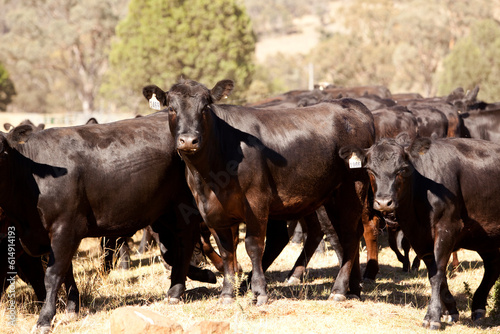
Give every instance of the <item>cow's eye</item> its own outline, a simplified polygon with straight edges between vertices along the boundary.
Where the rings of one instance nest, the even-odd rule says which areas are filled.
[[[173,107],[169,107],[168,110],[168,112],[176,113],[175,109]]]

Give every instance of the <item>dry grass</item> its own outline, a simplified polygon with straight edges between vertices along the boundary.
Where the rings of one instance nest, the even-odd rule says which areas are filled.
[[[114,270],[108,276],[102,272],[97,240],[93,239],[84,240],[74,261],[75,273],[81,296],[81,310],[79,318],[69,323],[60,322],[64,314],[64,293],[60,295],[58,312],[54,324],[54,333],[109,333],[109,316],[114,309],[126,305],[144,306],[174,319],[186,329],[202,320],[221,320],[230,322],[232,332],[237,333],[402,333],[425,333],[430,332],[420,326],[430,294],[430,288],[423,263],[418,273],[410,274],[404,273],[391,250],[383,244],[386,238],[382,237],[380,256],[381,270],[375,283],[368,283],[363,286],[362,301],[350,300],[340,303],[326,301],[338,269],[338,263],[333,251],[315,255],[311,260],[306,283],[293,287],[285,286],[282,282],[301,250],[301,246],[290,244],[269,270],[267,274],[270,303],[258,308],[251,304],[252,295],[238,296],[235,303],[229,306],[223,306],[217,303],[223,277],[219,275],[217,284],[211,285],[188,280],[184,301],[178,305],[168,305],[163,300],[170,283],[168,278],[169,274],[158,259],[156,248],[142,256],[135,254],[131,257],[133,267],[130,271]],[[450,289],[456,298],[461,316],[457,324],[444,327],[443,333],[500,333],[500,314],[490,312],[493,301],[491,292],[486,318],[476,325],[470,321],[470,290],[474,292],[480,282],[483,270],[482,263],[478,255],[472,252],[461,250],[458,255],[461,262],[460,268],[449,280]],[[16,284],[16,302],[18,306],[17,323],[15,328],[9,327],[7,321],[7,301],[5,296],[0,304],[0,332],[29,333],[36,322],[39,307],[33,302],[34,296],[31,289],[19,280]],[[239,260],[246,272],[251,268],[242,243],[238,250]],[[363,268],[366,260],[366,255],[363,251],[361,258]],[[136,236],[134,248],[139,244]]]

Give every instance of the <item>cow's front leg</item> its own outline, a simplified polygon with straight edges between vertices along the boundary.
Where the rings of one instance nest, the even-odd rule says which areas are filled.
[[[456,304],[453,297],[449,291],[446,279],[446,266],[451,252],[448,252],[446,257],[437,247],[434,252],[433,256],[423,257],[428,270],[428,275],[431,286],[431,296],[426,315],[422,324],[423,327],[427,327],[432,330],[437,330],[441,328],[442,304],[443,303],[447,309],[451,318],[451,319],[458,318],[458,312],[456,308]]]
[[[263,255],[264,251],[266,230],[267,224],[267,219],[247,219],[247,230],[245,240],[245,246],[252,263],[252,269],[251,288],[256,300],[256,305],[259,306],[263,305],[267,302],[268,298],[266,290],[266,282],[262,262]]]

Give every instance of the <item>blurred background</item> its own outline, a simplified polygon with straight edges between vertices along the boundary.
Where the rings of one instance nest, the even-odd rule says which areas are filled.
[[[393,93],[418,93],[425,97],[446,95],[459,86],[467,90],[480,86],[478,99],[488,102],[500,101],[500,0],[266,0],[43,0],[0,0],[0,120],[30,119],[48,124],[81,124],[92,115],[101,122],[150,113],[141,91],[146,84],[155,84],[166,90],[181,77],[193,79],[212,88],[221,79],[233,79],[237,85],[229,103],[245,104],[294,89],[311,89],[313,84],[323,83],[338,86],[384,85]]]

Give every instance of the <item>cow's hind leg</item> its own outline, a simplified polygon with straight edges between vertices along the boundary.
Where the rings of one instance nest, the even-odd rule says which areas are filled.
[[[484,268],[484,273],[483,278],[473,297],[472,305],[471,306],[472,312],[471,317],[473,321],[478,320],[484,317],[485,313],[485,308],[488,294],[490,290],[500,275],[500,251],[497,249],[490,252],[483,252],[479,253],[483,260]]]
[[[268,222],[266,232],[266,239],[264,252],[262,258],[262,266],[264,273],[279,255],[288,243],[289,241],[289,231],[287,227],[287,222],[283,220],[271,220],[271,218]],[[251,271],[248,275],[246,280],[242,282],[240,289],[240,293],[243,294],[247,291],[249,286],[252,279],[253,274]]]
[[[390,227],[388,227],[388,242],[391,249],[395,253],[398,260],[399,261],[403,264],[403,266],[402,270],[406,272],[408,272],[410,269],[409,253],[404,249],[404,256],[399,250],[398,244],[397,242],[398,234],[402,233],[402,231],[398,228],[399,229],[394,229]]]
[[[302,280],[306,270],[307,265],[321,241],[323,240],[324,232],[322,231],[320,223],[316,212],[315,212],[304,217],[305,222],[307,227],[307,235],[302,252],[301,253],[295,263],[294,266],[288,275],[287,280],[287,284],[297,284]]]
[[[235,258],[236,246],[234,243],[233,231],[236,229],[232,228],[225,229],[214,229],[215,233],[213,235],[216,241],[223,262],[224,272],[224,277],[221,295],[221,304],[229,304],[234,301],[235,289],[235,271],[236,273]]]
[[[251,259],[252,267],[251,289],[256,299],[256,305],[260,306],[267,303],[268,298],[266,289],[267,287],[263,267],[263,257],[267,224],[267,214],[261,219],[252,215],[247,218],[247,229],[245,239],[245,245],[247,253]]]
[[[79,310],[80,306],[79,301],[80,303],[80,295],[74,277],[73,268],[71,263],[70,266],[65,276],[64,283],[67,297],[66,312],[64,318],[64,322],[69,322],[73,320],[77,317]]]
[[[48,333],[51,327],[51,323],[56,313],[56,307],[57,293],[63,282],[67,273],[71,267],[71,260],[78,247],[80,240],[75,240],[75,238],[61,234],[54,233],[51,242],[51,249],[48,266],[45,275],[45,286],[47,295],[39,316],[36,326],[39,333]],[[78,292],[76,289],[75,291],[70,291],[72,300],[69,302],[74,306],[75,312],[79,310],[75,303],[74,298]],[[71,282],[67,286],[74,286]]]
[[[340,269],[331,292],[329,299],[336,301],[342,301],[346,299],[346,295],[350,294],[359,298],[361,290],[361,274],[359,264],[359,245],[363,231],[363,227],[361,223],[362,198],[365,191],[363,185],[356,187],[354,183],[346,182],[337,190],[337,194],[334,199],[325,202],[324,206],[339,238],[343,252],[342,262],[340,265]]]

